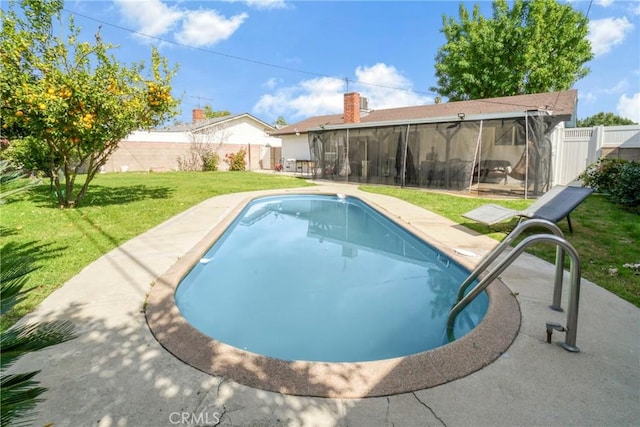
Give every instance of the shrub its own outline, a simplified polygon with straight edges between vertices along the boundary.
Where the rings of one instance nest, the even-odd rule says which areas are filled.
[[[34,175],[39,175],[50,176],[50,165],[51,163],[50,150],[45,142],[33,137],[27,136],[26,138],[13,140],[9,143],[7,148],[2,151],[1,158],[8,160],[14,164],[18,165],[27,173]]]
[[[211,147],[211,144],[196,142],[192,142],[190,145],[189,150],[185,155],[177,159],[178,169],[182,171],[216,171],[218,168],[219,157],[214,148]]]
[[[585,172],[580,177],[586,186],[590,186],[596,191],[607,194],[614,203],[633,208],[640,206],[640,163],[617,158],[603,158],[589,166]]]
[[[617,181],[617,177],[622,167],[627,161],[619,158],[601,158],[596,162],[588,166],[585,172],[580,177],[584,182],[585,185],[594,189],[594,191],[600,192],[608,194]]]
[[[236,153],[226,153],[224,160],[229,166],[229,171],[245,171],[247,163],[245,157],[246,159],[246,150],[243,148]]]
[[[640,163],[636,162],[628,162],[623,164],[618,173],[615,185],[613,185],[609,192],[612,200],[616,203],[627,207],[636,208],[640,207]]]
[[[209,152],[211,153],[208,153],[202,157],[203,167],[203,171],[217,171],[218,169],[219,158],[218,154],[214,152]]]

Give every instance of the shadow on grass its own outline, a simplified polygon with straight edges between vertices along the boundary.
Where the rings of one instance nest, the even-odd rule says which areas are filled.
[[[175,190],[168,187],[156,187],[144,185],[135,185],[112,187],[97,185],[90,185],[87,193],[81,203],[79,207],[122,205],[146,199],[168,199]],[[28,195],[38,207],[51,208],[58,208],[57,198],[54,190],[47,184],[40,186],[34,190]],[[79,191],[80,186],[76,184],[75,191]]]
[[[0,257],[4,258],[5,255],[11,254],[12,257],[23,258],[29,262],[37,265],[38,262],[42,260],[54,258],[58,256],[60,252],[67,248],[63,247],[54,247],[51,243],[41,244],[35,241],[22,242],[24,243],[12,242],[3,243],[0,247]],[[16,232],[8,232],[5,227],[0,227],[0,234],[3,236],[7,236],[12,234],[16,234]]]
[[[0,257],[3,261],[3,268],[7,268],[9,259],[18,260],[23,266],[27,274],[41,267],[41,261],[56,258],[67,247],[55,246],[51,243],[41,244],[36,241],[22,242],[24,243],[12,242],[7,242],[0,245]],[[0,323],[0,329],[6,329],[12,325],[30,310],[20,303],[4,314],[3,313]],[[23,290],[35,290],[32,292],[37,292],[38,285],[28,282]],[[8,232],[8,228],[0,227],[0,233],[3,237],[12,234],[17,234],[14,232]],[[11,272],[5,271],[3,272],[8,278]]]
[[[18,235],[18,230],[5,227],[0,225],[0,236],[5,237]]]

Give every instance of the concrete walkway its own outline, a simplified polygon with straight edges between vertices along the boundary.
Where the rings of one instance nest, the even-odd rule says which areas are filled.
[[[501,276],[516,295],[522,312],[521,330],[511,348],[492,364],[464,378],[434,388],[393,396],[363,399],[329,399],[289,396],[245,387],[224,378],[209,376],[179,361],[160,346],[148,330],[142,310],[145,296],[154,280],[197,243],[248,193],[214,197],[128,242],[98,259],[46,299],[27,320],[69,319],[77,326],[78,338],[55,347],[25,356],[13,368],[17,371],[43,369],[37,378],[47,389],[35,425],[74,426],[169,426],[173,425],[308,426],[537,425],[580,426],[637,425],[640,419],[640,309],[583,279],[577,341],[581,353],[571,353],[558,346],[565,334],[555,332],[553,345],[545,342],[545,321],[566,324],[566,314],[549,311],[554,266],[525,254]],[[317,190],[355,194],[379,205],[451,248],[463,248],[483,255],[497,243],[413,205],[385,196],[360,192],[352,185],[322,185]]]

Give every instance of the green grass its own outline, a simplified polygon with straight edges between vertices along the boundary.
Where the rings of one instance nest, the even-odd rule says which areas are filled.
[[[92,183],[88,194],[79,208],[64,210],[59,209],[47,183],[11,199],[0,208],[0,227],[3,251],[18,251],[34,259],[39,268],[29,275],[27,286],[35,288],[15,310],[3,316],[0,327],[5,328],[30,311],[52,292],[93,261],[119,245],[208,198],[219,195],[237,192],[277,188],[290,188],[310,185],[303,180],[286,176],[245,172],[209,172],[201,173],[178,172],[174,173],[135,173],[98,175]]]
[[[570,233],[565,219],[558,224],[564,233],[566,238],[578,251],[582,264],[582,276],[639,307],[640,307],[640,275],[623,265],[629,263],[640,263],[640,215],[623,209],[607,200],[605,196],[592,194],[570,214],[574,232]],[[534,202],[530,200],[492,200],[459,196],[441,193],[427,192],[422,190],[375,186],[362,186],[362,190],[396,197],[439,214],[467,227],[501,241],[517,225],[517,219],[494,225],[490,228],[461,217],[463,213],[487,203],[494,203],[514,209],[521,209]],[[555,261],[555,247],[547,244],[541,244],[530,247],[529,252],[550,262]],[[520,240],[537,231],[533,230],[524,232]],[[613,269],[617,269],[616,275],[609,272]]]
[[[59,210],[47,183],[11,199],[0,208],[0,227],[3,251],[18,251],[33,258],[39,268],[29,275],[28,285],[35,288],[23,303],[2,318],[1,328],[5,328],[30,311],[52,292],[97,258],[121,244],[206,199],[217,195],[262,189],[298,187],[310,185],[303,180],[279,175],[244,172],[213,172],[199,173],[178,172],[174,173],[135,173],[98,175],[92,184],[83,205],[75,210]],[[573,234],[567,232],[566,221],[560,223],[568,239],[577,248],[583,262],[583,276],[640,307],[640,278],[622,264],[640,262],[640,222],[637,214],[629,213],[610,203],[602,196],[592,195],[572,213]],[[365,186],[363,190],[394,196],[435,212],[477,231],[500,240],[515,226],[515,220],[488,228],[464,219],[461,214],[489,202],[489,200],[416,190],[389,187]],[[546,244],[533,247],[532,253],[552,262],[556,250]],[[518,200],[490,200],[518,210],[525,207],[532,201]],[[618,276],[610,276],[607,271],[612,268],[618,268]]]

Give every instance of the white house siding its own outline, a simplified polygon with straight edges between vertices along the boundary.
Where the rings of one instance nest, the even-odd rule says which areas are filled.
[[[105,171],[110,172],[133,171],[166,171],[178,169],[178,159],[186,155],[192,142],[198,142],[211,144],[215,146],[220,159],[219,170],[227,170],[229,166],[224,162],[224,158],[227,153],[235,153],[244,148],[247,153],[247,170],[270,169],[274,168],[271,151],[281,146],[281,139],[269,136],[258,122],[248,117],[241,117],[225,123],[214,125],[205,132],[198,133],[167,131],[136,131],[120,142],[119,147],[112,155],[105,165]]]
[[[256,126],[256,122],[248,117],[243,117],[226,123],[212,126],[206,130],[212,129],[214,134],[220,133],[225,143],[230,144],[245,145],[249,144],[254,145],[260,145],[281,146],[281,140],[268,135],[267,130]]]
[[[311,160],[307,133],[302,133],[299,135],[282,135],[283,142],[282,145],[282,157],[285,159],[307,160]]]
[[[188,133],[184,132],[153,131],[142,131],[138,130],[133,132],[126,138],[122,141],[149,142],[156,142],[179,143],[190,143],[191,141]]]

